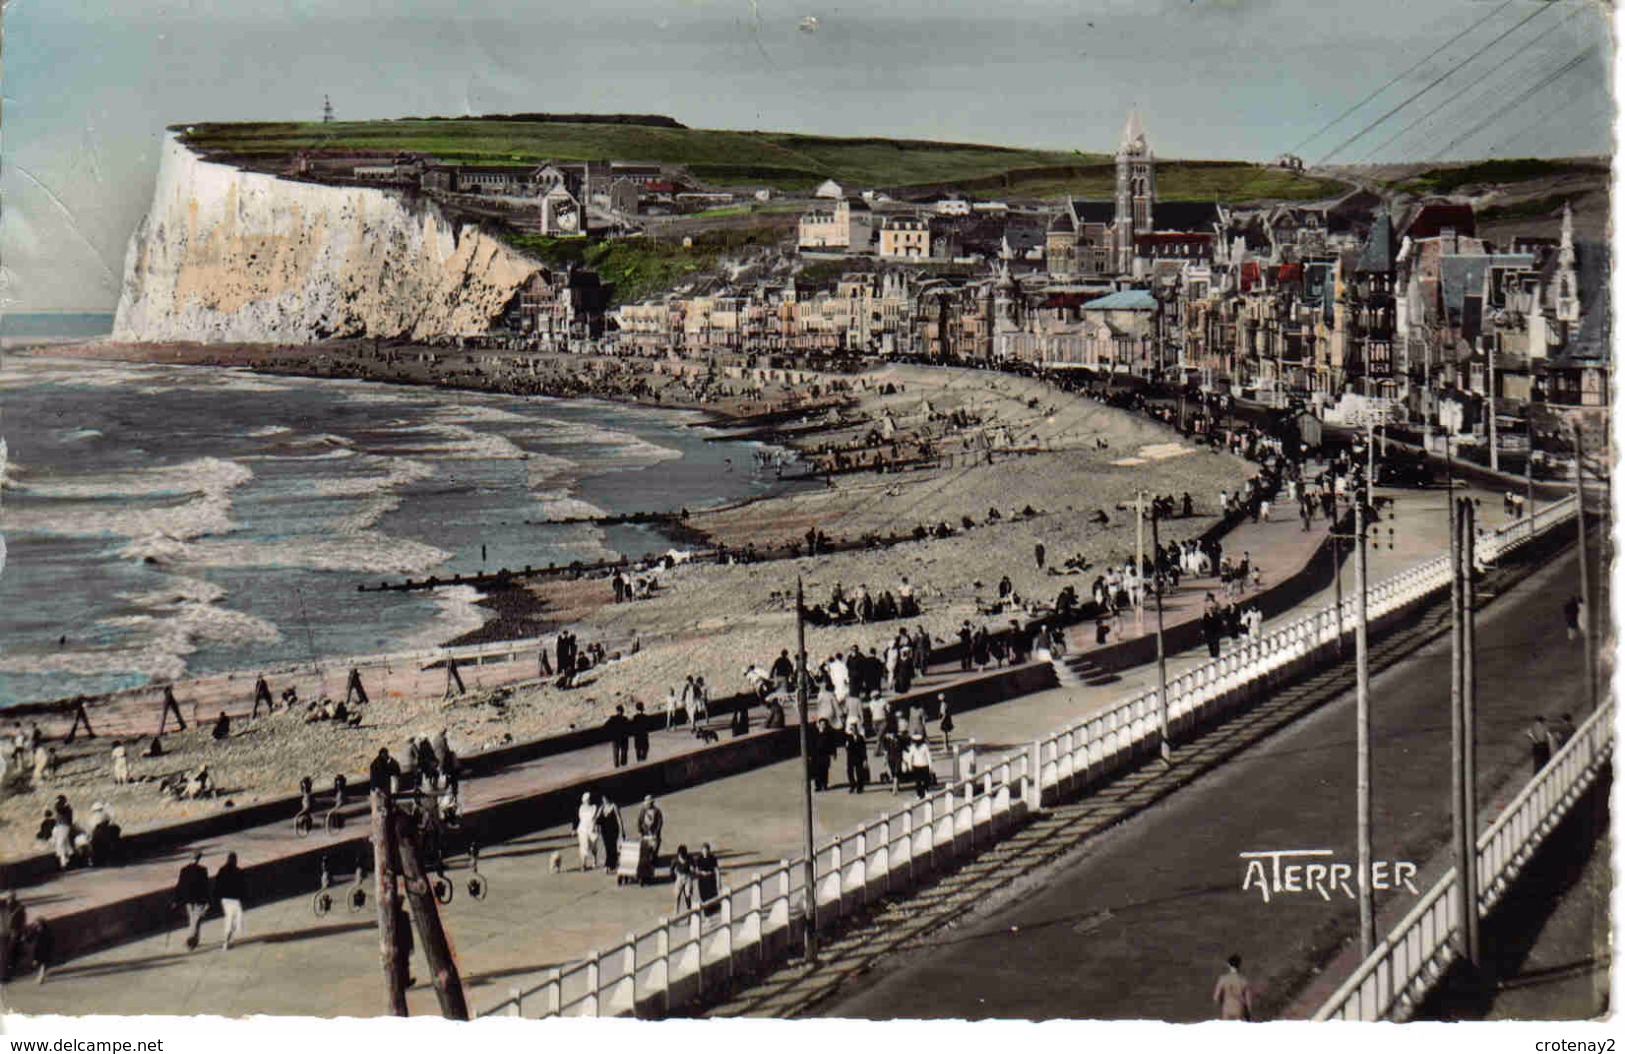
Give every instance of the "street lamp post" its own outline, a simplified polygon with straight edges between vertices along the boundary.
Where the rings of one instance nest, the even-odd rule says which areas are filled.
[[[815,963],[817,955],[816,932],[816,861],[814,847],[811,781],[812,770],[807,696],[808,674],[804,617],[804,598],[802,580],[797,576],[797,644],[798,648],[797,699],[803,774],[802,782],[804,809],[804,954],[807,963]]]
[[[1362,958],[1369,956],[1375,944],[1375,923],[1372,878],[1370,716],[1367,622],[1367,555],[1365,535],[1365,508],[1357,498],[1355,502],[1356,615],[1355,634],[1356,656],[1357,750],[1357,833],[1358,841],[1360,946]]]
[[[1167,692],[1167,675],[1164,638],[1163,579],[1161,572],[1161,558],[1159,518],[1154,511],[1151,518],[1154,558],[1153,582],[1156,604],[1157,694],[1159,709],[1160,747],[1162,760],[1166,763],[1171,763],[1172,751],[1169,727],[1169,704]]]

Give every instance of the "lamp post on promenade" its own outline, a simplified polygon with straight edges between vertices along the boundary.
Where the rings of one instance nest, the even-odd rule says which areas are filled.
[[[1153,571],[1152,580],[1156,606],[1157,693],[1159,708],[1160,752],[1164,764],[1171,764],[1172,752],[1169,724],[1169,702],[1167,692],[1167,676],[1164,635],[1163,586],[1159,524],[1160,517],[1153,511],[1151,517],[1153,548]]]
[[[813,810],[811,786],[812,765],[807,693],[808,673],[805,637],[803,583],[798,575],[796,596],[797,610],[796,614],[798,659],[797,680],[797,700],[803,770],[802,783],[804,810],[804,953],[807,963],[816,962],[816,864],[813,830]]]
[[[1357,776],[1357,829],[1358,841],[1360,945],[1362,957],[1368,956],[1375,945],[1375,924],[1372,880],[1369,662],[1367,632],[1367,551],[1365,535],[1365,506],[1355,497],[1356,620],[1355,629],[1356,664]]]

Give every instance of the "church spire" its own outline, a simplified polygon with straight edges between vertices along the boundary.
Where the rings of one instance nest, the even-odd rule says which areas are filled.
[[[1120,141],[1120,150],[1124,152],[1143,152],[1145,148],[1145,132],[1137,106],[1131,106],[1122,133]]]
[[[1576,262],[1573,238],[1573,228],[1572,209],[1569,202],[1565,202],[1562,221],[1559,252],[1559,262],[1561,266],[1572,268]]]
[[[1578,280],[1573,230],[1572,211],[1569,204],[1565,203],[1552,299],[1555,317],[1560,322],[1573,325],[1579,322],[1581,306],[1579,301]]]

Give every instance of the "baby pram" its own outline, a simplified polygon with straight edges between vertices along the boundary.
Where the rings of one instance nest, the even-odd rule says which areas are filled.
[[[619,843],[617,867],[617,885],[631,881],[641,886],[653,881],[654,867],[654,848],[652,839],[622,839]]]

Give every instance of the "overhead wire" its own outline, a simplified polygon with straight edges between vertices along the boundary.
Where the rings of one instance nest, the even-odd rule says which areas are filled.
[[[1494,121],[1515,109],[1544,89],[1596,56],[1595,45],[1588,45],[1583,51],[1527,89],[1505,105],[1494,111],[1440,149],[1436,156],[1442,158],[1457,146],[1470,139]]]
[[[1382,125],[1443,82],[1458,73],[1499,43],[1531,21],[1558,5],[1549,0],[1534,11],[1434,79],[1349,137],[1325,154],[1316,164],[1325,164],[1328,160]]]
[[[1417,70],[1454,44],[1498,15],[1517,0],[1506,0],[1502,4],[1455,35],[1408,68],[1346,109],[1291,149],[1291,153],[1297,153],[1348,117]]]
[[[1406,134],[1431,118],[1475,88],[1483,86],[1483,81],[1469,82],[1455,93],[1408,124],[1399,131],[1365,153],[1361,159],[1362,163],[1369,161]],[[1525,49],[1532,48],[1542,40],[1567,24],[1581,9],[1576,7],[1560,21],[1552,25],[1530,40],[1519,46]]]

